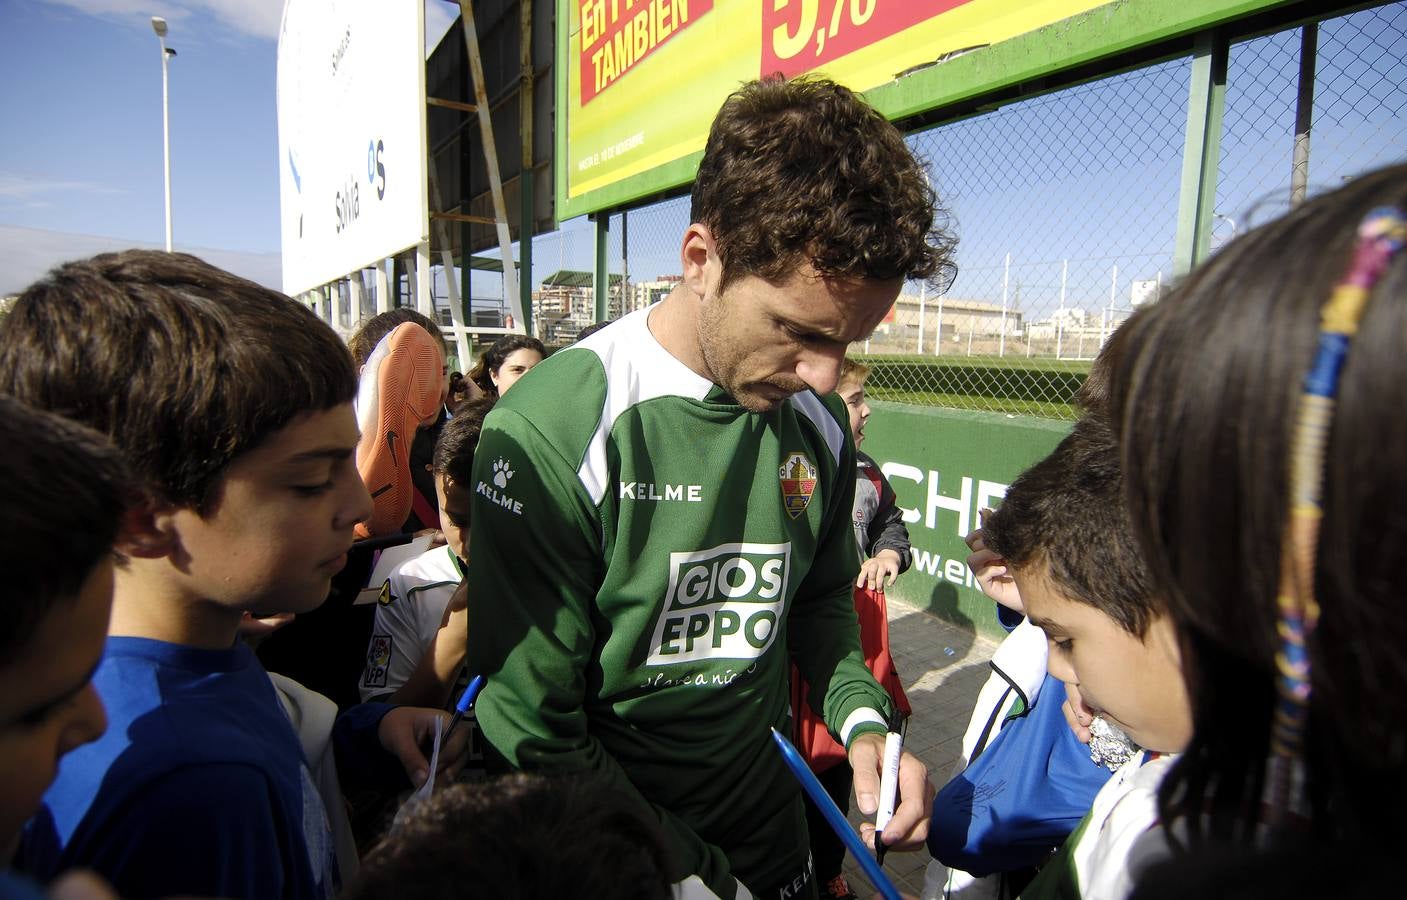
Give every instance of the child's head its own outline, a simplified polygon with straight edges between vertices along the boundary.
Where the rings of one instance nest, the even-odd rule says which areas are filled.
[[[1129,530],[1122,499],[1118,452],[1109,429],[1098,418],[1086,418],[1045,459],[1028,469],[1011,485],[1000,508],[984,522],[986,545],[1004,558],[1018,586],[1029,619],[1046,632],[1050,645],[1049,672],[1063,681],[1076,684],[1086,705],[1124,730],[1140,746],[1164,752],[1180,751],[1191,733],[1190,715],[1181,676],[1174,628],[1162,610],[1153,585]]]
[[[847,357],[843,361],[837,389],[837,393],[845,402],[849,416],[850,427],[855,444],[858,448],[864,438],[864,427],[872,411],[865,399],[865,382],[871,370],[869,366]]]
[[[450,389],[449,370],[448,365],[449,349],[443,333],[437,324],[427,316],[409,307],[399,307],[368,318],[347,341],[347,346],[359,371],[381,340],[398,326],[407,322],[413,323],[425,329],[439,344],[442,358],[447,360],[442,369],[441,404],[446,402]]]
[[[444,423],[433,454],[432,465],[439,508],[441,529],[451,550],[462,560],[467,560],[470,522],[470,507],[473,494],[471,476],[474,452],[479,440],[484,418],[497,401],[493,396],[460,404],[452,418]]]
[[[7,688],[0,695],[0,861],[6,860],[23,823],[35,812],[63,754],[100,736],[107,725],[103,707],[89,681],[102,653],[112,599],[113,547],[121,519],[133,497],[128,473],[120,454],[101,435],[68,420],[28,408],[11,397],[0,395],[0,559],[6,578],[2,604],[5,626],[0,633],[0,676]]]
[[[666,900],[672,896],[668,851],[653,820],[635,802],[588,776],[549,777],[519,773],[487,781],[455,784],[435,794],[398,829],[363,859],[360,879],[345,896],[345,900],[425,900],[453,896],[488,896],[543,900],[571,897],[580,900]]]
[[[546,348],[538,338],[517,334],[501,337],[482,353],[479,360],[467,375],[487,394],[498,396],[506,392],[516,381],[542,361],[546,356]]]
[[[1288,475],[1296,467],[1291,449],[1304,385],[1320,342],[1321,311],[1359,252],[1358,225],[1377,207],[1407,210],[1407,166],[1364,175],[1227,245],[1158,304],[1136,314],[1125,326],[1128,347],[1112,379],[1111,414],[1119,419],[1132,526],[1181,634],[1196,722],[1193,743],[1165,784],[1164,796],[1194,831],[1248,834],[1262,814],[1263,781],[1276,694],[1282,543],[1293,506]],[[1407,725],[1398,713],[1407,695],[1407,618],[1402,612],[1403,556],[1407,535],[1407,251],[1398,251],[1370,292],[1338,382],[1323,461],[1308,468],[1324,477],[1318,538],[1302,545],[1320,616],[1307,641],[1310,691],[1304,754],[1312,827],[1319,837],[1354,842],[1404,835],[1400,810],[1407,797]]]
[[[350,402],[357,388],[350,355],[335,334],[309,310],[281,294],[232,275],[189,255],[133,250],[60,265],[21,295],[0,327],[0,389],[34,406],[61,413],[108,435],[126,457],[149,500],[140,523],[146,545],[162,548],[172,591],[223,607],[261,612],[304,611],[320,604],[351,540],[353,524],[370,513],[370,501],[353,464],[357,430]]]
[[[1108,408],[1112,374],[1125,355],[1127,342],[1126,330],[1121,328],[1115,330],[1105,342],[1092,363],[1088,374],[1073,397],[1073,403],[1080,408],[1081,416],[1098,416],[1108,421]]]
[[[380,340],[401,324],[411,322],[420,326],[433,336],[439,343],[443,354],[448,357],[448,346],[443,334],[437,324],[427,316],[410,307],[399,307],[376,315],[363,322],[359,328],[347,341],[347,346],[357,367],[363,366]]]

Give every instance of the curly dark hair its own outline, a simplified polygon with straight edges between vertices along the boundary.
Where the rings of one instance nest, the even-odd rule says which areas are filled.
[[[855,277],[878,280],[921,279],[944,285],[952,279],[955,237],[937,224],[937,197],[899,130],[853,92],[829,80],[805,77],[788,80],[775,76],[746,84],[725,101],[713,123],[692,193],[691,220],[706,225],[713,234],[723,266],[722,287],[741,276],[753,275],[775,283],[785,279],[800,263],[809,262],[822,277]]]

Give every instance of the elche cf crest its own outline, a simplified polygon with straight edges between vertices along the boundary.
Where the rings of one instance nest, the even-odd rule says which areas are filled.
[[[794,452],[787,456],[779,470],[784,508],[792,518],[797,518],[804,513],[808,506],[816,485],[817,469],[810,459],[804,453]]]

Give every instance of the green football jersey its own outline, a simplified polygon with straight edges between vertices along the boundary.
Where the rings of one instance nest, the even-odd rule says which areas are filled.
[[[811,701],[844,744],[861,732],[883,733],[890,699],[864,666],[851,592],[859,565],[851,521],[856,455],[842,404],[805,391],[766,414],[752,413],[669,354],[649,332],[645,309],[552,356],[514,386],[486,419],[475,460],[469,562],[469,666],[488,680],[475,708],[485,738],[511,765],[528,770],[600,772],[653,807],[673,843],[681,878],[696,873],[721,896],[731,897],[731,874],[746,885],[767,885],[805,866],[808,852],[797,784],[770,740],[770,727],[789,733],[789,664],[793,656],[812,688]]]

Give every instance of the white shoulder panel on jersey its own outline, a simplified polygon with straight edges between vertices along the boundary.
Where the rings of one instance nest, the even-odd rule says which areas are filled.
[[[396,566],[394,573],[404,579],[420,583],[452,581],[456,583],[462,579],[454,560],[452,551],[445,545],[440,545],[408,559]]]
[[[791,396],[790,401],[796,410],[812,422],[824,438],[832,454],[834,461],[838,466],[844,445],[844,433],[835,419],[820,399],[814,392],[808,390]]]
[[[608,488],[606,449],[607,439],[617,419],[632,406],[647,400],[668,396],[678,396],[701,401],[712,388],[712,383],[691,370],[668,352],[649,331],[647,321],[651,306],[625,316],[578,344],[577,348],[595,353],[600,359],[605,371],[606,393],[601,416],[578,471],[578,476],[595,505],[601,502]]]

